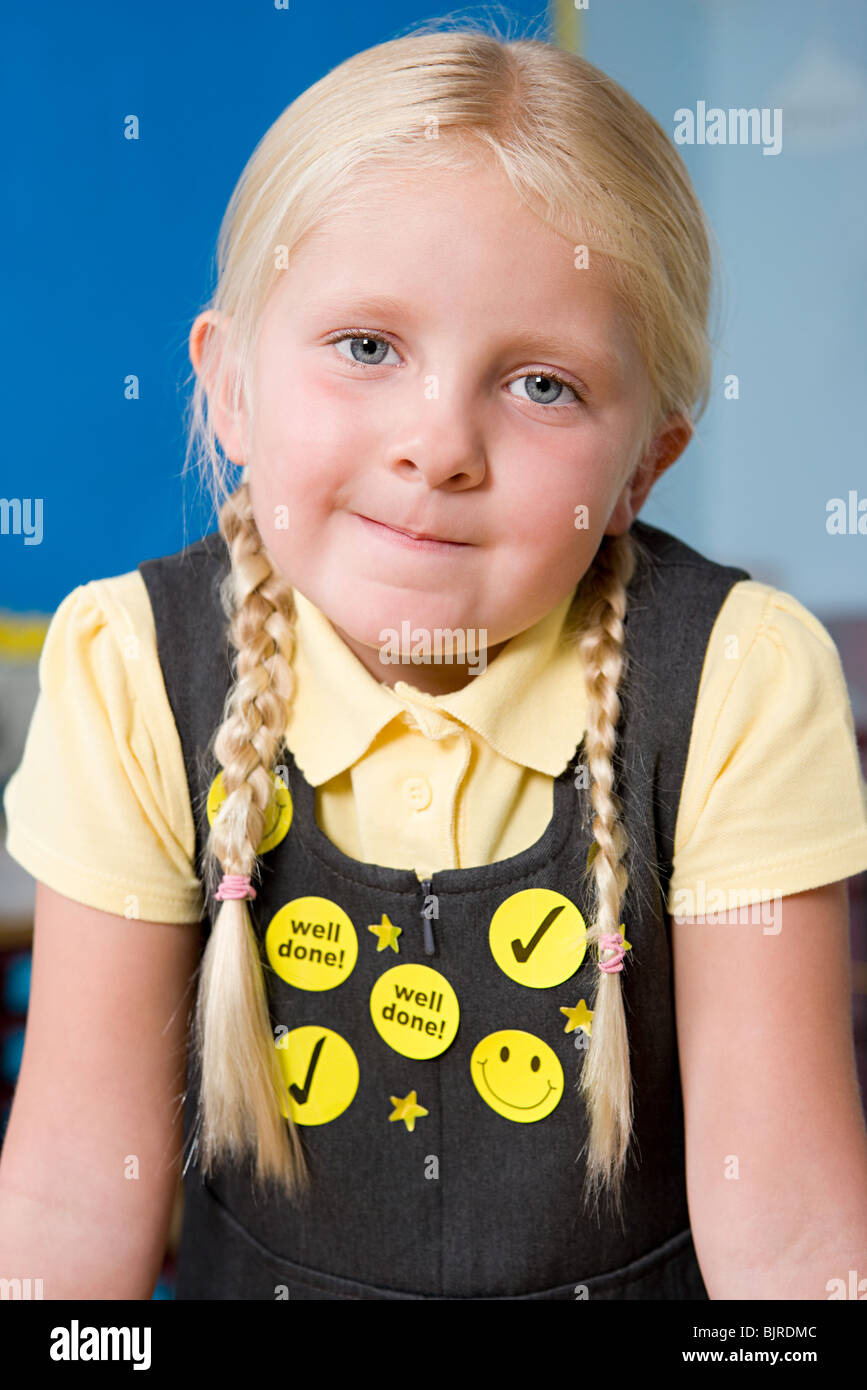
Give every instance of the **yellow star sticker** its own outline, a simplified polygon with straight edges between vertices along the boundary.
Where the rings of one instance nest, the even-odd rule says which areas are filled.
[[[563,1030],[568,1033],[580,1027],[587,1035],[591,1036],[593,1011],[588,1009],[585,1000],[581,999],[574,1008],[561,1007],[559,1011],[566,1015],[568,1022]]]
[[[418,1105],[416,1091],[412,1090],[405,1099],[391,1096],[390,1099],[395,1108],[388,1121],[405,1121],[408,1132],[413,1132],[416,1118],[429,1114],[428,1110]]]
[[[381,952],[390,946],[396,954],[399,950],[396,938],[402,933],[402,929],[391,923],[387,914],[383,913],[381,924],[371,925],[367,928],[378,937],[377,952]]]

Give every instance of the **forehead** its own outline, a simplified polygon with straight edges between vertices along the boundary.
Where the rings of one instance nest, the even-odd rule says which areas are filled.
[[[582,229],[577,222],[574,239],[559,234],[523,202],[502,169],[483,159],[472,169],[381,168],[359,175],[339,196],[345,201],[299,239],[272,294],[284,308],[320,312],[395,313],[429,323],[440,318],[478,333],[537,335],[541,344],[551,338],[591,341],[613,367],[635,363],[636,349],[622,306],[610,283],[603,256],[590,252],[588,266],[578,254]]]

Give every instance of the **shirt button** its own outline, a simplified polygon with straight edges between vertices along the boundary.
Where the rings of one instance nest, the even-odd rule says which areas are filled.
[[[429,806],[432,798],[431,787],[424,777],[415,777],[407,780],[405,784],[405,790],[408,801],[413,810],[424,810]]]

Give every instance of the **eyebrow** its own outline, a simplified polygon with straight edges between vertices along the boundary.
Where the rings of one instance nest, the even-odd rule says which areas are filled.
[[[543,332],[518,330],[505,336],[504,343],[511,349],[537,355],[573,356],[589,366],[611,374],[619,374],[623,369],[623,363],[619,354],[598,345]],[[351,316],[401,316],[412,322],[417,317],[411,307],[402,301],[386,295],[354,297],[351,293],[339,298],[316,301],[314,313],[327,314],[349,311],[348,324]]]
[[[575,356],[593,367],[613,374],[622,371],[622,361],[618,354],[594,344],[537,332],[519,332],[509,339],[510,346],[519,347],[531,354],[537,353],[541,356],[552,354],[558,356]]]

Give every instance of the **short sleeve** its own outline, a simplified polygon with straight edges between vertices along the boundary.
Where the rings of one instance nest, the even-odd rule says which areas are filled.
[[[793,596],[764,584],[746,580],[734,585],[720,611],[706,650],[677,819],[673,870],[667,907],[670,914],[699,916],[804,891],[851,876],[867,868],[867,789],[861,769],[850,700],[837,648],[824,626]]]
[[[138,570],[80,586],[63,598],[48,627],[39,662],[39,689],[21,760],[4,793],[8,853],[35,878],[75,901],[127,918],[176,923],[200,921],[204,899],[194,868],[195,832],[181,746],[159,664],[154,623],[146,588]]]

